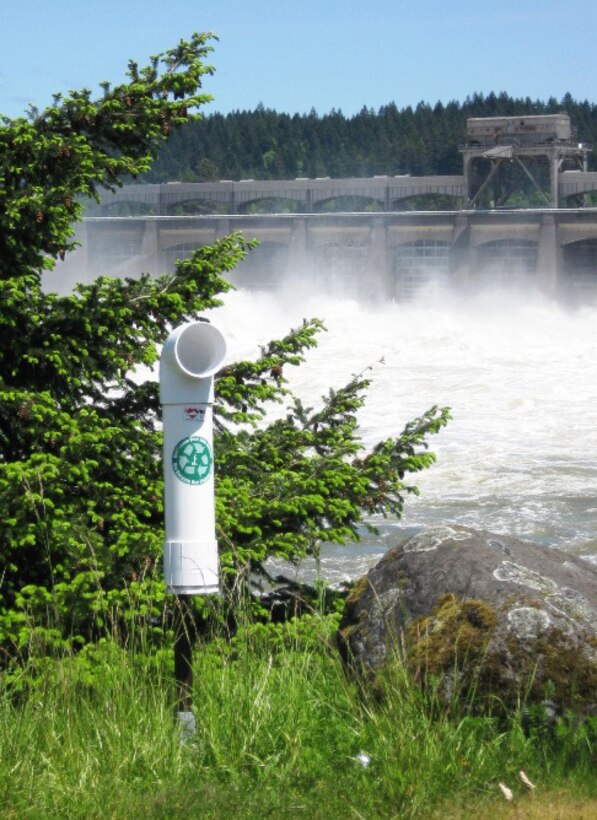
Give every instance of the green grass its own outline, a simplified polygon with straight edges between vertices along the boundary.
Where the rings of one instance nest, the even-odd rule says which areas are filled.
[[[500,723],[496,718],[437,713],[432,694],[423,696],[398,667],[387,678],[382,699],[365,700],[345,676],[330,639],[328,623],[312,619],[305,636],[291,627],[247,631],[230,642],[219,640],[196,648],[194,698],[197,730],[192,739],[182,742],[173,718],[174,696],[169,657],[138,657],[107,641],[72,658],[31,661],[0,697],[0,818],[229,818],[330,818],[551,816],[540,810],[559,799],[561,807],[573,800],[577,813],[566,815],[564,807],[557,816],[582,817],[577,808],[594,810],[597,787],[590,726],[563,723],[549,731],[538,722],[531,734],[522,730],[518,715]],[[497,786],[501,780],[514,790],[513,811],[523,807],[527,814],[512,814]],[[521,768],[538,787],[530,794],[520,782]],[[371,759],[366,767],[356,757],[362,752]]]

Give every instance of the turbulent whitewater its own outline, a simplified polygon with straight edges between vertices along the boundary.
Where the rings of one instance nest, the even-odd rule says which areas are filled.
[[[536,294],[495,291],[468,297],[444,294],[423,294],[419,300],[406,303],[367,303],[290,288],[284,294],[233,292],[211,318],[227,337],[231,360],[255,354],[259,346],[287,331],[306,317],[322,318],[328,329],[305,364],[290,374],[291,387],[308,403],[315,406],[322,395],[368,367],[372,383],[360,421],[363,441],[368,444],[400,432],[406,422],[435,404],[451,406],[454,420],[429,442],[437,455],[437,463],[417,478],[422,495],[409,498],[402,521],[375,521],[381,532],[349,547],[330,546],[323,551],[320,570],[332,582],[361,573],[399,539],[433,525],[453,522],[509,534],[597,560],[597,307],[568,307]],[[301,571],[309,577],[316,570],[307,562]]]

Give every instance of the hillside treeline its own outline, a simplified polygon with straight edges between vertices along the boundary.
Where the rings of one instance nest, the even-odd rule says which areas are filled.
[[[400,109],[392,102],[376,111],[365,108],[350,118],[335,110],[322,116],[315,112],[291,115],[259,106],[253,111],[237,111],[226,115],[215,113],[187,125],[166,144],[152,170],[144,179],[149,182],[178,181],[205,181],[219,179],[293,179],[297,177],[364,177],[379,174],[457,174],[462,172],[462,159],[457,147],[463,143],[467,117],[509,116],[567,112],[570,116],[579,141],[597,145],[597,104],[575,101],[568,93],[561,101],[551,97],[547,102],[511,98],[505,93],[490,95],[475,94],[461,103],[453,101],[445,105],[439,102],[434,106],[424,103]],[[590,170],[597,170],[597,158],[593,155],[590,159]]]

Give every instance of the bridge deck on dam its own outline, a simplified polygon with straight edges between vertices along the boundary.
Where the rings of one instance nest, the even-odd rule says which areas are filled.
[[[413,202],[418,210],[425,209],[426,200],[434,208],[459,209],[465,205],[467,194],[465,177],[461,175],[403,176],[378,176],[370,178],[327,178],[259,181],[251,180],[192,183],[173,182],[160,184],[128,185],[114,192],[106,192],[101,204],[90,202],[87,208],[87,216],[158,216],[267,213],[322,213],[328,210],[347,211],[388,212],[407,209]],[[558,175],[559,199],[577,206],[580,198],[597,190],[597,172],[565,171]]]
[[[255,287],[272,287],[291,276],[327,278],[343,289],[394,297],[406,296],[431,280],[463,283],[502,278],[525,277],[549,291],[565,288],[580,293],[597,292],[597,208],[547,209],[528,210],[458,211],[241,215],[88,217],[78,225],[77,238],[82,247],[58,266],[54,275],[81,280],[81,269],[89,278],[100,274],[135,275],[142,271],[157,274],[172,270],[176,259],[188,257],[198,247],[236,231],[260,243],[232,275],[234,280]]]
[[[87,211],[89,216],[132,215],[181,215],[214,213],[238,214],[262,211],[266,209],[270,212],[318,213],[344,202],[348,204],[344,210],[390,211],[411,199],[428,196],[442,197],[447,201],[461,204],[465,198],[464,176],[438,176],[416,177],[406,175],[398,177],[349,178],[335,179],[329,178],[261,181],[249,180],[196,183],[173,183],[125,186],[121,189],[105,195],[101,205],[90,203]],[[355,208],[355,203],[360,203],[361,207]]]

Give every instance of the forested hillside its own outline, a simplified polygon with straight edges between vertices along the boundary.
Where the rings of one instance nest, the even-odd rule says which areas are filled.
[[[498,116],[568,112],[579,140],[597,146],[597,105],[587,102],[577,102],[569,94],[559,101],[552,97],[546,102],[512,98],[505,94],[492,94],[485,96],[476,94],[462,102],[437,103],[434,107],[426,103],[400,109],[393,103],[374,111],[364,108],[355,116],[345,117],[340,110],[319,116],[315,111],[303,115],[282,113],[259,106],[255,111],[239,111],[224,115],[216,113],[187,125],[167,143],[152,170],[143,180],[149,182],[178,181],[206,181],[214,179],[293,179],[297,177],[339,177],[408,174],[417,175],[462,173],[462,160],[457,147],[463,142],[466,118],[477,116]],[[597,170],[597,159],[594,154],[590,159],[590,170]]]

